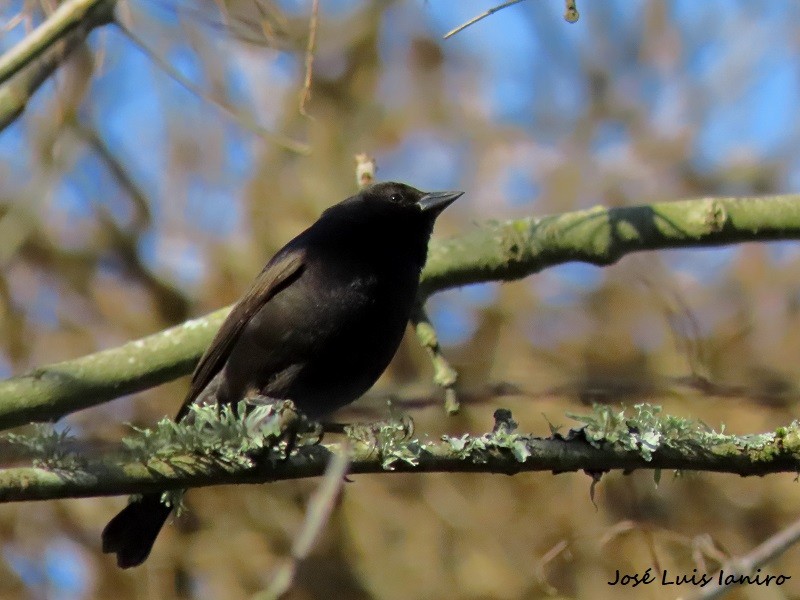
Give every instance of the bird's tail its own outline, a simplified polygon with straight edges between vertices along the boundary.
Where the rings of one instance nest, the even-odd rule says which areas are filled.
[[[132,502],[112,519],[102,532],[102,550],[106,553],[117,553],[117,563],[120,568],[128,568],[140,565],[147,558],[160,531],[172,509],[161,502],[161,493],[146,494],[139,500]]]

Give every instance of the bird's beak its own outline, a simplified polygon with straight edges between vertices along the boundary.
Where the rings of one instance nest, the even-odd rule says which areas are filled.
[[[422,212],[440,212],[443,210],[458,198],[465,193],[462,191],[445,191],[443,192],[433,192],[425,194],[417,203],[417,204]]]

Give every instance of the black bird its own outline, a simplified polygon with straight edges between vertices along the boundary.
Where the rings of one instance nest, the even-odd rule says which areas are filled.
[[[175,420],[186,417],[190,404],[211,393],[218,404],[236,403],[253,391],[273,399],[289,399],[310,418],[320,418],[357,399],[374,384],[395,354],[412,311],[436,216],[464,192],[423,192],[402,183],[375,184],[324,211],[318,220],[277,252],[229,314],[194,371],[189,392]],[[136,567],[146,559],[170,511],[156,492],[131,503],[109,522],[102,534],[103,552],[116,553],[120,568]]]

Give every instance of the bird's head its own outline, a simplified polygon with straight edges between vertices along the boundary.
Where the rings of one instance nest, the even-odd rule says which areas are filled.
[[[414,215],[432,223],[443,210],[464,193],[460,191],[430,192],[424,192],[405,184],[394,182],[386,182],[373,185],[362,190],[359,195],[363,200],[365,204],[383,208],[387,211],[395,212],[399,214]]]
[[[412,262],[418,269],[424,265],[428,242],[436,219],[443,210],[464,193],[459,191],[437,192],[424,192],[405,184],[393,182],[383,182],[364,188],[357,194],[327,209],[320,220],[312,228],[317,239],[328,239],[339,249],[346,247],[360,253],[373,253],[373,258],[380,261],[411,258]]]

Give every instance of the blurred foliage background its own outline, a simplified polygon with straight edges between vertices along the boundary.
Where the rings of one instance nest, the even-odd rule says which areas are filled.
[[[706,195],[745,195],[797,191],[800,180],[800,36],[800,6],[787,0],[766,3],[623,0],[579,4],[581,20],[567,25],[561,0],[522,1],[444,41],[441,36],[494,2],[321,0],[310,99],[301,107],[311,3],[303,0],[123,0],[116,9],[122,26],[100,28],[33,100],[22,117],[0,135],[0,372],[5,376],[123,343],[234,301],[269,256],[328,206],[355,191],[353,154],[365,151],[377,157],[379,179],[404,181],[424,189],[465,189],[468,194],[439,220],[436,236],[465,234],[483,220],[562,212],[597,204],[620,206]],[[424,353],[409,334],[389,371],[367,398],[337,415],[338,420],[383,418],[392,411],[411,414],[419,435],[487,431],[496,407],[510,407],[523,430],[548,436],[550,423],[570,426],[566,412],[585,410],[590,402],[662,404],[667,412],[694,417],[736,433],[768,431],[796,416],[800,346],[800,254],[794,242],[634,255],[607,269],[569,264],[513,284],[476,286],[437,294],[428,305],[449,357],[461,373],[462,413],[446,418]],[[580,474],[358,476],[348,484],[319,545],[300,569],[290,598],[398,598],[508,599],[541,597],[670,598],[693,591],[685,587],[610,587],[616,570],[642,573],[648,566],[680,573],[719,568],[719,559],[745,553],[796,518],[798,487],[791,474],[749,480],[714,474],[664,475],[657,487],[650,472],[606,474],[590,500],[590,477]],[[314,480],[196,490],[187,497],[191,512],[163,531],[145,567],[123,572],[99,552],[100,530],[126,500],[111,498],[0,506],[0,598],[245,598],[263,588],[297,534]],[[187,387],[184,379],[68,417],[64,422],[82,437],[109,440],[175,412]],[[51,2],[8,0],[0,7],[1,47],[8,49],[52,8]],[[799,549],[793,548],[764,571],[794,576],[783,588],[741,588],[732,597],[800,597]]]

